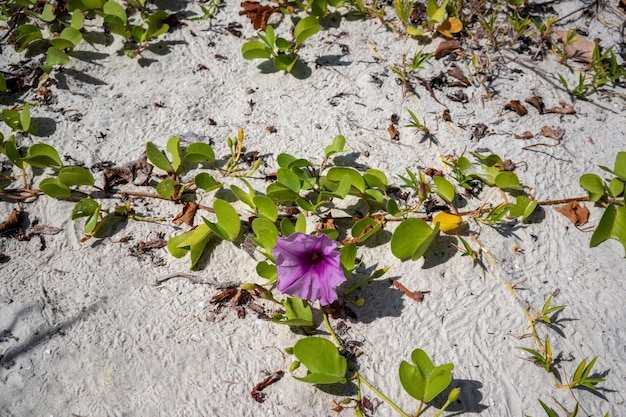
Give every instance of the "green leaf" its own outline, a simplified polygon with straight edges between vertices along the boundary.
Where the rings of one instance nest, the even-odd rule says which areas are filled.
[[[72,14],[70,23],[71,27],[76,28],[74,29],[80,30],[83,28],[84,20],[84,15],[82,11],[80,10],[75,10]]]
[[[295,192],[289,188],[287,186],[277,182],[276,182],[269,185],[266,190],[266,195],[276,202],[285,203],[293,203],[299,198],[299,194]]]
[[[327,0],[312,0],[311,5],[311,13],[313,16],[322,17],[326,14],[327,6]]]
[[[297,60],[297,55],[293,54],[286,54],[284,55],[279,55],[274,58],[273,62],[275,67],[280,70],[287,72],[291,72]]]
[[[70,59],[68,55],[60,49],[54,46],[48,47],[47,56],[47,64],[52,65],[65,65],[69,63]]]
[[[60,182],[68,186],[85,185],[90,186],[94,186],[94,180],[93,176],[89,170],[83,167],[77,166],[69,166],[61,169],[59,172],[58,178]]]
[[[103,12],[107,15],[112,15],[122,20],[122,22],[126,22],[127,18],[126,12],[123,6],[115,1],[111,0],[105,3],[103,7]]]
[[[375,169],[369,169],[363,174],[363,178],[367,187],[372,188],[379,188],[384,191],[386,191],[388,185],[388,181],[386,175],[382,171]]]
[[[447,4],[449,0],[444,0],[444,1],[441,7],[438,7],[437,0],[428,0],[427,8],[426,12],[431,21],[435,23],[441,23],[445,19],[446,9]]]
[[[446,179],[442,177],[438,176],[434,176],[433,181],[437,189],[437,193],[442,199],[448,203],[452,202],[454,200],[456,192],[454,186]]]
[[[615,206],[611,204],[607,206],[602,217],[591,238],[590,243],[590,247],[595,247],[611,237],[616,217],[616,211]]]
[[[174,197],[180,184],[178,181],[171,179],[165,179],[158,184],[156,188],[157,193],[161,196],[166,198],[170,198]]]
[[[618,152],[614,165],[614,169],[611,170],[604,166],[600,166],[600,168],[611,173],[615,175],[623,181],[626,181],[626,152]]]
[[[295,231],[298,232],[302,233],[306,233],[306,220],[305,216],[301,213],[298,217],[296,221],[295,227]]]
[[[214,152],[212,148],[209,144],[200,142],[196,142],[189,145],[186,149],[184,158],[185,162],[190,163],[208,162],[212,164],[215,162],[215,156]]]
[[[76,47],[82,40],[82,36],[81,31],[70,26],[62,30],[59,36],[59,38],[67,41],[71,43],[72,47]]]
[[[216,199],[213,206],[218,221],[217,224],[227,235],[231,239],[224,239],[227,240],[233,240],[238,236],[241,225],[239,217],[235,209],[227,202],[220,199]]]
[[[338,135],[333,139],[333,143],[330,145],[326,146],[324,153],[325,157],[327,158],[331,156],[336,153],[340,153],[344,151],[345,144],[346,140],[344,136],[342,135]]]
[[[296,357],[308,370],[309,374],[302,378],[295,378],[301,381],[316,384],[321,384],[346,383],[345,375],[347,368],[347,362],[345,358],[339,354],[337,347],[331,342],[325,339],[317,337],[306,337],[298,341],[293,348],[293,352]]]
[[[21,127],[24,132],[28,132],[30,130],[31,124],[31,120],[29,106],[28,104],[25,104],[20,115],[20,119]]]
[[[6,80],[3,73],[0,72],[0,92],[5,92],[7,91],[7,87]]]
[[[257,210],[258,215],[263,217],[273,222],[277,221],[278,215],[278,209],[275,203],[271,198],[264,196],[260,195],[256,195],[253,200]]]
[[[316,17],[314,16],[308,16],[299,21],[296,25],[294,29],[294,37],[297,48],[304,43],[307,39],[320,31],[321,27]]]
[[[253,240],[262,247],[264,248],[267,254],[271,255],[271,250],[276,246],[276,242],[278,237],[278,230],[275,224],[271,221],[260,217],[253,220],[252,225],[252,229],[256,236]]]
[[[373,219],[369,217],[365,217],[356,222],[352,228],[351,233],[354,238],[358,238],[358,242],[362,243],[381,229],[381,224],[377,222]]]
[[[191,265],[191,270],[195,267],[201,258],[211,237],[212,230],[205,224],[200,224],[194,229],[177,236],[170,238],[168,242],[168,251],[175,257],[179,258],[184,256],[190,251]]]
[[[525,196],[516,196],[516,203],[510,207],[509,212],[509,216],[513,217],[517,217],[522,216],[523,220],[525,220],[532,215],[538,204],[536,200],[532,200]]]
[[[356,169],[348,167],[332,167],[328,172],[326,177],[328,180],[338,182],[342,180],[345,175],[350,176],[350,183],[352,187],[353,187],[361,193],[365,192],[365,182],[362,176]]]
[[[180,144],[180,137],[173,136],[169,139],[166,145],[166,150],[172,157],[171,165],[174,171],[178,173],[182,162]]]
[[[56,17],[54,13],[52,4],[48,3],[47,2],[44,6],[44,7],[40,16],[41,20],[45,22],[49,23],[55,20],[57,18]]]
[[[97,201],[90,197],[87,197],[82,199],[77,203],[75,205],[72,212],[71,219],[75,220],[79,218],[92,216],[100,210],[100,205]]]
[[[451,372],[454,368],[454,365],[450,363],[435,367],[426,353],[422,349],[417,349],[412,352],[411,357],[413,364],[403,361],[400,366],[399,373],[401,384],[406,392],[414,398],[427,403],[431,401],[438,395],[446,389],[452,380],[452,376]]]
[[[16,131],[23,130],[21,123],[20,114],[18,111],[7,109],[2,109],[2,119],[12,130]]]
[[[540,400],[538,400],[540,404],[548,416],[549,417],[558,417],[558,415],[555,411]]]
[[[612,178],[609,184],[608,189],[609,193],[611,197],[616,198],[620,196],[624,191],[624,183],[621,179],[617,178]]]
[[[23,170],[26,168],[26,163],[21,156],[15,144],[14,139],[14,135],[11,135],[7,141],[4,145],[4,151],[8,159],[17,167]]]
[[[187,254],[190,250],[189,246],[189,242],[193,234],[195,229],[172,237],[168,241],[168,250],[173,257],[177,258],[181,258]]]
[[[388,213],[394,217],[401,217],[403,214],[399,209],[395,200],[389,199],[387,201],[387,207],[386,209]]]
[[[586,190],[589,196],[589,200],[593,202],[597,202],[604,197],[606,192],[603,180],[599,176],[595,174],[585,174],[580,177],[579,183],[581,187]]]
[[[503,189],[517,190],[522,191],[523,189],[516,174],[512,172],[508,171],[502,171],[496,175],[495,180],[495,185]]]
[[[280,51],[288,51],[291,47],[291,45],[289,41],[281,37],[278,37],[276,40],[275,44],[277,49]]]
[[[391,240],[391,250],[393,255],[402,260],[410,259],[416,260],[424,254],[437,234],[439,226],[437,224],[433,230],[424,220],[411,218],[402,222],[395,231]]]
[[[288,217],[285,217],[281,220],[280,225],[280,230],[283,236],[287,237],[295,232],[295,227]]]
[[[36,168],[42,168],[46,167],[61,168],[63,164],[55,148],[49,145],[41,143],[37,143],[30,146],[24,159],[28,164]]]
[[[340,249],[341,255],[340,260],[340,264],[343,270],[345,275],[349,275],[355,268],[355,264],[357,252],[357,245],[353,243],[349,243],[345,245]]]
[[[296,173],[291,170],[287,168],[280,168],[277,172],[277,182],[285,186],[296,193],[300,191],[301,187],[301,183],[300,179]]]
[[[276,266],[265,261],[260,261],[262,262],[257,263],[256,270],[257,274],[261,277],[266,279],[272,282],[276,281],[278,276]]]
[[[258,35],[266,44],[269,49],[269,50],[273,50],[275,45],[275,38],[276,40],[275,33],[273,27],[274,26],[268,25],[266,27],[265,33],[264,35],[260,33]]]
[[[287,297],[283,304],[285,308],[286,312],[284,316],[280,315],[277,316],[272,319],[273,323],[283,324],[291,326],[302,326],[309,327],[313,326],[312,313],[310,306],[307,302],[299,298],[291,297]]]
[[[209,192],[219,188],[223,185],[218,182],[209,174],[204,172],[199,174],[194,178],[194,182],[197,187],[202,189],[205,191]]]
[[[167,158],[163,153],[155,144],[151,142],[146,142],[146,154],[149,161],[156,167],[160,169],[169,173],[173,173],[175,171]]]
[[[39,187],[43,193],[57,199],[63,199],[71,197],[71,190],[66,185],[62,183],[56,178],[47,178],[40,181]]]
[[[10,37],[9,42],[13,44],[15,49],[18,53],[22,52],[34,41],[43,38],[42,32],[37,26],[30,24],[24,24],[17,27]]]
[[[253,40],[244,43],[241,50],[243,58],[248,60],[261,59],[267,59],[271,58],[272,52],[265,44],[259,41]]]

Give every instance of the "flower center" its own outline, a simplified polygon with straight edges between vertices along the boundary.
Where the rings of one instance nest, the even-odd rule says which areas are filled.
[[[310,258],[311,264],[317,264],[323,261],[323,255],[317,252],[311,252],[309,256]]]

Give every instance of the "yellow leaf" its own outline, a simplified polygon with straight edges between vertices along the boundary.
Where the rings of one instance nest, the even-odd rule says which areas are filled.
[[[434,224],[439,223],[440,225],[439,227],[441,231],[447,234],[453,234],[465,223],[460,216],[444,212],[441,212],[434,216],[433,221]]]
[[[462,22],[457,18],[453,17],[449,17],[438,27],[437,31],[443,35],[443,36],[451,38],[454,34],[459,32],[462,30],[463,26]]]

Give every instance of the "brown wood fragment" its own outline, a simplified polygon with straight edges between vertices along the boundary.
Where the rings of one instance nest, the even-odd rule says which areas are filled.
[[[282,377],[284,373],[282,370],[277,370],[279,371],[274,372],[255,385],[252,390],[251,394],[254,400],[260,403],[264,401],[264,395],[260,392],[267,387],[279,381]]]
[[[545,110],[545,113],[568,114],[575,114],[576,112],[573,106],[568,105],[563,102],[559,102],[560,106],[559,107],[555,107],[548,109]]]
[[[396,280],[392,280],[392,284],[410,298],[416,301],[421,303],[424,299],[424,295],[430,293],[430,291],[411,291],[408,289],[398,281]]]
[[[17,229],[21,229],[20,225],[23,214],[23,210],[12,209],[6,221],[0,223],[0,234],[8,233]]]

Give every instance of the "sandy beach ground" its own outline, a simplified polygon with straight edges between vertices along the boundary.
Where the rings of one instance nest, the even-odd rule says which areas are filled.
[[[466,88],[444,86],[431,93],[418,83],[412,96],[404,93],[389,65],[400,65],[404,55],[411,57],[424,46],[391,32],[378,22],[331,15],[323,20],[323,30],[306,43],[293,76],[241,57],[241,44],[256,34],[236,1],[227,1],[210,21],[187,20],[201,11],[197,2],[162,2],[186,24],[173,29],[132,61],[119,52],[123,42],[118,38],[108,47],[95,35],[73,52],[71,64],[53,73],[52,102],[30,108],[38,135],[18,135],[20,147],[41,141],[55,146],[65,163],[92,167],[107,161],[120,165],[140,158],[148,140],[163,148],[170,137],[181,136],[184,145],[199,141],[211,143],[219,160],[228,156],[226,138],[244,128],[247,151],[258,151],[263,163],[250,182],[260,192],[267,187],[264,177],[277,170],[276,155],[285,152],[321,163],[324,149],[339,133],[346,138],[346,152],[336,156],[333,163],[383,170],[395,186],[403,184],[397,176],[429,167],[445,170],[440,156],[486,149],[519,164],[515,172],[538,201],[584,196],[578,178],[587,171],[603,175],[598,165],[612,166],[617,152],[626,150],[626,108],[623,94],[593,94],[588,101],[576,100],[559,87],[558,72],[573,82],[578,78],[549,53],[540,61],[508,51],[491,51],[494,78],[489,81],[490,98],[474,78]],[[21,241],[7,237],[0,239],[0,250],[7,258],[0,268],[0,416],[348,416],[354,411],[333,412],[331,403],[355,394],[355,386],[314,386],[298,382],[286,370],[294,358],[283,351],[302,337],[286,327],[261,319],[250,309],[243,319],[230,307],[219,308],[209,300],[230,284],[264,281],[255,274],[256,260],[234,244],[222,243],[194,271],[189,271],[189,257],[175,259],[163,247],[146,254],[136,251],[139,243],[173,236],[189,229],[171,222],[181,208],[172,203],[131,199],[132,204],[141,216],[167,219],[159,223],[130,221],[108,238],[83,241],[83,222],[70,220],[73,203],[42,197],[20,206],[28,213],[25,221],[60,229],[60,233]],[[455,363],[453,386],[462,387],[461,401],[450,407],[448,415],[543,416],[539,398],[564,415],[556,400],[572,410],[574,402],[570,392],[556,389],[553,378],[533,363],[520,347],[534,348],[524,311],[503,282],[514,283],[521,299],[539,308],[551,293],[555,304],[566,306],[552,327],[538,325],[538,333],[549,336],[561,375],[568,379],[582,359],[598,356],[593,373],[607,379],[595,390],[574,390],[586,416],[620,415],[626,407],[626,299],[624,247],[614,239],[590,249],[589,240],[603,209],[584,202],[591,212],[589,223],[579,229],[551,206],[542,206],[529,222],[492,227],[471,220],[469,226],[495,263],[483,258],[484,269],[449,245],[455,238],[439,238],[424,259],[402,262],[389,251],[390,224],[372,245],[358,249],[363,262],[351,282],[362,280],[377,268],[389,267],[387,274],[358,291],[366,304],[351,307],[357,318],[345,319],[344,339],[361,342],[360,372],[405,410],[413,412],[418,404],[401,389],[397,368],[417,347],[426,350],[436,363]],[[594,18],[575,13],[563,25],[584,28],[589,39],[599,38],[602,47],[624,43],[619,31]],[[523,100],[540,95],[547,107],[574,106],[575,114],[541,114],[530,105],[524,117],[503,108],[512,100]],[[456,64],[467,77],[468,67],[449,58],[429,60],[420,76],[429,80]],[[286,371],[281,381],[265,389],[265,402],[255,402],[250,393],[255,384],[276,370]],[[410,109],[433,131],[431,139],[408,127]],[[2,97],[2,109],[37,100],[35,89],[20,97]],[[411,290],[429,291],[421,303],[412,300],[392,285],[392,278]],[[396,413],[365,388],[377,416],[392,416]],[[527,145],[556,143],[540,133],[543,126],[564,129],[558,146]],[[3,44],[0,70],[23,58]],[[582,2],[556,2],[555,12],[562,15],[581,6]],[[393,114],[398,115],[399,141],[392,140],[387,129]],[[626,15],[604,10],[601,16],[618,27]],[[1,222],[17,204],[0,200]],[[286,19],[269,21],[286,34],[292,24]],[[460,102],[449,99],[460,91],[468,97]],[[425,46],[431,52],[442,39]],[[447,108],[452,121],[441,119]],[[528,130],[529,139],[515,139]],[[269,313],[278,308],[264,303]],[[486,125],[485,135],[474,133]],[[103,173],[95,171],[97,184]],[[202,202],[211,205],[211,194]]]

